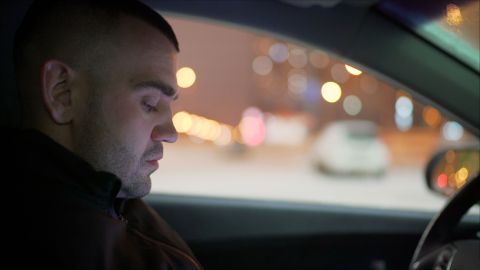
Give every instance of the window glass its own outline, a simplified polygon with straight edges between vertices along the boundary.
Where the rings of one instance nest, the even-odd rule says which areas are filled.
[[[480,73],[480,22],[479,18],[480,0],[448,0],[426,1],[404,0],[388,0],[382,2],[378,5],[379,9],[411,29],[418,34],[473,68]]]
[[[432,155],[446,145],[479,144],[459,123],[446,118],[439,109],[421,104],[407,92],[386,83],[358,68],[317,48],[311,48],[276,38],[203,22],[170,17],[169,21],[177,33],[181,49],[178,59],[177,79],[181,96],[174,104],[174,123],[180,137],[176,144],[165,144],[164,158],[160,163],[160,169],[152,175],[153,185],[152,192],[159,193],[317,203],[395,209],[438,210],[445,202],[445,198],[428,190],[424,177],[426,164]]]

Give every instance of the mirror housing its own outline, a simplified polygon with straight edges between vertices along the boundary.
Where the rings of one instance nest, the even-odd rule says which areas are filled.
[[[455,148],[451,148],[440,151],[433,156],[427,165],[426,172],[426,182],[429,189],[441,195],[450,197],[458,190],[462,188],[465,184],[479,174],[480,168],[480,148],[477,146],[467,146],[469,147]]]

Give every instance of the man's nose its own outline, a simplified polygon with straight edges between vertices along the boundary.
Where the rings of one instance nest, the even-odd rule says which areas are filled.
[[[151,138],[153,141],[164,142],[173,143],[177,141],[178,135],[176,130],[171,119],[170,118],[167,122],[162,125],[156,125],[152,131]]]

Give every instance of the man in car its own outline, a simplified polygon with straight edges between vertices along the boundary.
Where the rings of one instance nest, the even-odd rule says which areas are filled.
[[[141,200],[151,189],[151,173],[155,171],[163,154],[162,143],[174,143],[178,137],[172,122],[171,102],[176,99],[176,55],[179,50],[175,34],[163,17],[143,4],[136,1],[45,0],[33,2],[15,36],[14,52],[17,87],[22,111],[22,129],[2,132],[5,153],[8,158],[6,170],[15,172],[15,181],[4,181],[5,200],[4,209],[11,210],[7,223],[9,227],[4,233],[3,240],[8,239],[8,256],[25,259],[15,261],[15,268],[61,269],[201,269],[200,265],[184,242],[155,211]]]

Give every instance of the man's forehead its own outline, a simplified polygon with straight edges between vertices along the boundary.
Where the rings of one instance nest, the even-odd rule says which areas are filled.
[[[169,88],[169,91],[176,91],[176,69],[175,54],[171,53],[169,57],[162,56],[158,58],[148,58],[144,61],[138,58],[135,64],[125,67],[127,71],[130,75],[130,82],[135,85],[157,86],[157,88],[161,88],[165,89]]]
[[[120,65],[126,68],[132,68],[153,74],[173,72],[175,68],[177,51],[171,42],[159,30],[140,20],[133,17],[127,17],[122,22],[120,27],[116,31],[115,37],[110,44],[111,54],[114,65]]]

